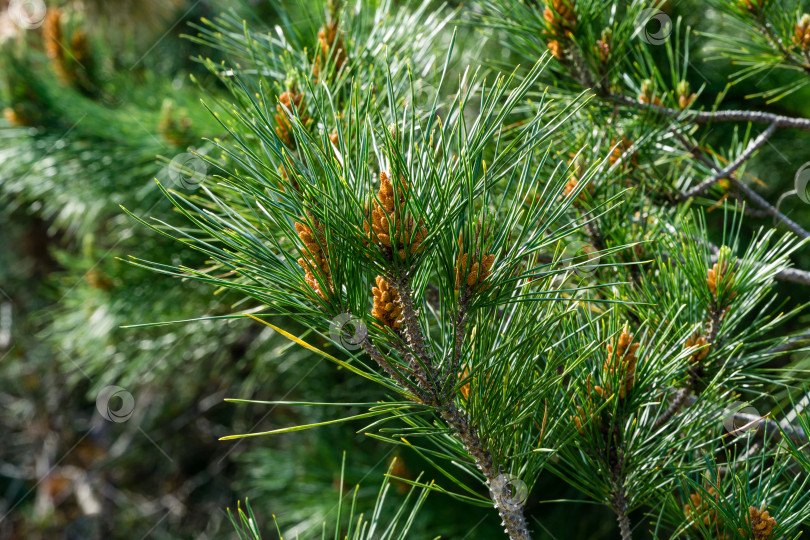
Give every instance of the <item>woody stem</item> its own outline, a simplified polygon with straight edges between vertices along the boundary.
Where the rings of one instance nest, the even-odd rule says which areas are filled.
[[[703,366],[696,363],[689,368],[686,386],[678,391],[666,410],[655,422],[654,427],[659,428],[669,421],[688,400],[695,391],[697,383],[701,376],[703,370]],[[709,348],[713,347],[716,339],[723,316],[723,311],[714,302],[709,310],[708,333],[707,340]]]
[[[417,312],[414,306],[413,293],[407,278],[391,279],[399,295],[407,345],[415,355],[412,368],[418,373],[420,377],[430,383],[425,390],[431,393],[438,404],[440,400],[435,388],[437,379],[432,360],[432,355],[427,347],[423,331],[417,317]]]
[[[617,516],[617,520],[620,530],[622,540],[632,540],[631,524],[628,514],[628,509],[623,486],[614,486],[614,490],[612,505],[613,509]]]
[[[414,394],[418,399],[424,403],[428,403],[431,398],[422,390],[400,375],[390,364],[376,347],[366,338],[361,344],[362,348],[391,378],[404,388]]]
[[[460,369],[461,355],[465,334],[465,330],[467,318],[467,311],[469,304],[469,297],[463,289],[459,301],[458,311],[455,316],[454,325],[454,346],[449,371],[445,374],[443,396],[446,402],[458,376],[458,372]]]
[[[443,419],[454,432],[485,478],[490,490],[490,496],[502,520],[502,524],[511,540],[531,540],[524,514],[524,502],[518,498],[510,491],[503,489],[503,482],[494,468],[492,456],[483,446],[475,426],[471,424],[467,415],[458,409],[453,402],[449,401],[441,410],[440,414]]]
[[[531,540],[524,514],[524,502],[515,496],[506,486],[495,470],[492,456],[485,448],[479,436],[476,426],[472,424],[467,414],[459,409],[451,399],[440,393],[439,382],[432,360],[432,354],[427,347],[424,332],[418,320],[413,300],[413,293],[406,278],[391,279],[399,294],[407,344],[423,364],[429,375],[429,383],[424,390],[433,398],[432,404],[438,408],[441,417],[456,435],[483,475],[490,490],[490,496],[502,520],[502,524],[512,540]],[[460,351],[464,335],[464,322],[466,318],[466,301],[464,307],[457,315],[456,322],[455,348],[458,354],[454,351],[455,362],[460,362]]]

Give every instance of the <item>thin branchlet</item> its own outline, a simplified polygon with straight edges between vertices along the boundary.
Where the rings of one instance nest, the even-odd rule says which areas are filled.
[[[399,349],[408,362],[417,382],[424,403],[436,408],[485,478],[495,507],[498,511],[506,532],[513,540],[528,540],[530,536],[523,512],[524,502],[509,490],[500,485],[500,473],[495,470],[493,458],[478,435],[478,430],[467,413],[457,407],[454,396],[449,393],[454,386],[460,364],[469,305],[472,296],[485,290],[495,257],[476,250],[471,256],[460,249],[455,270],[455,279],[461,294],[458,309],[454,315],[453,351],[451,361],[442,375],[440,366],[436,365],[430,343],[420,320],[417,302],[407,273],[397,269],[393,263],[388,276],[378,278],[374,293],[375,302],[373,314],[378,321],[396,331],[404,339],[406,347]],[[419,250],[421,239],[424,235],[413,218],[403,219],[408,188],[402,181],[398,197],[386,175],[382,173],[380,190],[371,210],[371,219],[365,222],[365,232],[392,262],[397,255],[403,259]],[[394,249],[398,244],[406,247],[407,243],[396,240],[398,228],[392,227],[392,221],[404,222],[407,236],[412,240],[410,249]]]

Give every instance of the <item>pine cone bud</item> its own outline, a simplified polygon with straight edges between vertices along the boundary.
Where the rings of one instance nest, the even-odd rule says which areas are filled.
[[[810,16],[805,12],[799,20],[799,21],[795,26],[795,30],[793,39],[794,43],[800,47],[804,51],[810,50]]]
[[[418,252],[424,239],[427,235],[427,230],[423,225],[422,221],[417,222],[406,210],[406,202],[408,195],[408,186],[404,181],[400,181],[398,197],[395,195],[394,188],[386,173],[382,172],[380,176],[380,187],[378,193],[379,202],[375,200],[370,212],[370,227],[368,221],[364,224],[364,230],[368,234],[371,242],[385,249],[389,250],[396,246],[398,256],[404,260],[408,254],[412,255]]]
[[[327,300],[327,292],[322,288],[321,283],[324,283],[330,292],[332,288],[332,282],[331,275],[327,259],[323,250],[323,246],[325,246],[325,238],[320,230],[313,231],[311,227],[296,221],[294,225],[299,237],[305,248],[302,258],[299,258],[297,262],[305,270],[305,282],[322,298]]]
[[[567,182],[564,188],[563,193],[564,197],[569,197],[576,189],[578,185],[578,181],[575,177],[571,177]],[[579,198],[583,198],[584,192],[579,194]]]
[[[692,493],[689,497],[689,502],[684,507],[684,512],[687,518],[694,523],[693,527],[699,530],[698,523],[702,523],[704,528],[713,528],[717,539],[726,538],[726,535],[720,529],[717,519],[717,510],[705,501],[703,496],[699,493]],[[717,501],[719,497],[714,488],[712,486],[706,491]]]
[[[459,390],[462,396],[464,397],[465,401],[469,399],[470,383],[468,382],[461,386]],[[469,368],[465,366],[463,373],[459,373],[459,379],[463,380],[469,376]]]
[[[321,72],[325,68],[327,61],[331,59],[335,72],[340,71],[346,61],[345,45],[343,39],[343,32],[339,31],[337,21],[327,24],[320,29],[318,33],[318,47],[319,51],[313,64],[313,79],[316,83]]]
[[[548,48],[551,53],[553,57],[560,61],[564,60],[563,59],[563,48],[561,44],[558,40],[550,40],[548,43]]]
[[[699,348],[689,356],[689,363],[696,364],[705,360],[709,353],[708,341],[698,332],[686,340],[685,344],[685,348]]]
[[[662,107],[662,103],[659,97],[655,95],[655,87],[653,81],[649,79],[642,82],[641,91],[637,98],[640,103]]]
[[[397,329],[401,327],[404,321],[399,293],[395,288],[391,287],[389,283],[380,276],[376,276],[376,287],[371,288],[374,296],[372,314],[382,325],[393,329]]]
[[[544,13],[544,18],[552,34],[561,37],[565,36],[567,32],[571,32],[577,27],[577,15],[573,8],[573,0],[551,0],[550,4],[547,4]]]
[[[63,11],[57,7],[47,10],[43,25],[43,30],[44,48],[47,56],[52,60],[56,60],[64,56],[64,50],[62,45],[64,37],[61,22]]]
[[[42,28],[43,43],[45,51],[58,78],[63,84],[72,85],[74,81],[74,72],[69,64],[70,60],[66,57],[65,52],[66,45],[62,22],[63,11],[58,8],[47,9]]]
[[[636,368],[638,360],[636,356],[636,352],[640,346],[640,343],[632,343],[633,336],[627,332],[626,327],[620,335],[617,342],[613,343],[607,345],[608,356],[603,366],[603,371],[605,375],[613,377],[618,374],[621,378],[618,390],[619,398],[623,399],[632,388],[634,383]],[[606,390],[608,395],[613,392],[609,386]],[[604,395],[604,390],[600,395]]]
[[[717,261],[707,273],[706,283],[712,295],[717,299],[718,293],[718,284],[724,283],[724,287],[727,291],[734,287],[734,272],[730,272],[729,263]],[[738,296],[736,292],[732,291],[726,295],[727,300],[731,300]]]
[[[752,14],[760,14],[767,4],[768,0],[737,0],[738,4],[739,5],[744,8]]]
[[[697,96],[695,93],[690,93],[690,86],[688,81],[682,80],[678,85],[677,90],[679,107],[682,109],[686,109],[693,103]]]
[[[758,510],[753,506],[749,506],[749,515],[752,537],[755,540],[766,540],[771,538],[776,524],[776,520],[770,516],[768,510]],[[746,534],[741,527],[739,531],[741,535],[745,536]]]
[[[24,109],[20,104],[18,104],[12,107],[3,108],[3,116],[9,123],[11,125],[16,127],[29,126],[35,125],[34,120],[30,118],[25,114]]]
[[[291,90],[283,93],[279,96],[279,100],[280,104],[276,106],[277,112],[275,118],[276,124],[275,131],[284,144],[292,149],[296,146],[292,134],[293,129],[291,120],[288,116],[287,110],[292,113],[296,108],[300,121],[305,126],[310,120],[306,113],[306,105],[303,99],[303,94]]]
[[[612,140],[611,143],[614,147],[608,159],[610,166],[612,166],[621,159],[623,160],[622,167],[626,169],[631,166],[635,166],[637,163],[637,157],[635,152],[628,156],[626,155],[635,141],[622,137],[621,141]]]
[[[606,64],[609,60],[611,49],[610,42],[611,44],[612,33],[611,29],[607,28],[602,32],[601,38],[596,41],[596,45],[594,46],[594,50],[602,64]]]
[[[471,259],[468,253],[463,253],[463,242],[461,234],[459,237],[459,253],[455,269],[455,276],[456,290],[460,290],[464,286],[474,293],[481,293],[488,285],[484,283],[491,274],[491,269],[495,260],[495,254],[489,254],[482,256],[478,256],[477,250],[473,258],[479,260],[474,260],[470,263]]]

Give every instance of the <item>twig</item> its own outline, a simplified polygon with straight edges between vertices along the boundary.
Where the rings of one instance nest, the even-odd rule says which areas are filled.
[[[412,383],[400,375],[389,363],[378,349],[366,337],[360,345],[363,349],[388,375],[405,389],[409,391],[425,404],[430,404],[431,400],[430,396],[419,388],[414,386]]]
[[[793,233],[802,238],[810,238],[810,233],[785,215],[780,212],[772,205],[745,184],[737,179],[732,173],[727,177],[732,183],[734,187],[740,191],[768,214],[782,222]],[[681,135],[676,133],[675,136],[690,152],[694,157],[710,167],[716,170],[716,165],[704,155],[702,150],[698,147],[691,145],[687,139]]]
[[[698,383],[703,374],[703,365],[698,362],[692,362],[690,357],[690,365],[686,385],[677,392],[675,397],[664,412],[655,422],[654,428],[658,429],[668,422],[680,409],[688,399],[698,393],[696,389]],[[719,328],[723,318],[725,310],[718,306],[715,298],[709,311],[707,325],[706,329],[707,333],[707,349],[716,348],[716,341]],[[719,253],[719,250],[709,242],[713,253]]]
[[[741,191],[769,215],[779,220],[790,230],[795,234],[803,239],[810,238],[810,233],[795,222],[780,212],[754,191],[736,178],[732,177],[730,180],[737,189]]]
[[[675,395],[674,399],[670,403],[662,415],[658,417],[654,425],[655,430],[666,424],[680,409],[687,400],[691,394],[692,387],[691,385],[684,388],[679,389]]]
[[[749,144],[745,151],[736,159],[727,166],[715,174],[689,190],[680,195],[681,200],[685,200],[696,196],[708,189],[720,180],[728,178],[740,167],[747,162],[758,149],[763,146],[776,130],[776,124],[771,124],[768,128]]]
[[[431,397],[427,403],[439,409],[439,414],[459,439],[466,451],[473,459],[477,467],[482,473],[490,490],[490,496],[502,520],[502,524],[512,540],[531,540],[526,521],[523,513],[524,502],[517,497],[505,483],[503,476],[495,471],[491,454],[486,450],[478,434],[476,426],[471,423],[468,415],[457,407],[452,398],[448,399],[441,391],[433,362],[433,356],[426,343],[425,334],[419,321],[414,305],[413,294],[406,276],[391,280],[398,291],[408,345],[417,355],[430,375],[422,390]],[[457,322],[456,347],[460,349],[459,339],[463,339],[463,322],[466,318],[466,302],[462,302],[463,311],[459,310]]]
[[[646,109],[671,117],[679,118],[696,123],[725,122],[744,122],[772,124],[779,128],[785,128],[810,131],[810,119],[791,117],[758,111],[732,110],[712,111],[714,112],[704,111],[682,110],[642,103],[634,99],[624,96],[614,96],[612,98],[622,104],[634,106],[639,108]]]
[[[502,523],[511,540],[531,540],[524,514],[524,501],[515,497],[504,483],[504,477],[495,471],[491,454],[485,450],[475,427],[471,425],[466,414],[459,410],[451,400],[441,411],[441,416],[445,421],[456,433],[468,454],[473,458],[478,469],[482,472],[490,489],[490,495],[502,519]]]
[[[418,319],[418,315],[414,305],[413,293],[407,277],[401,276],[397,279],[389,275],[389,281],[397,289],[405,328],[404,333],[409,348],[414,352],[425,368],[420,375],[430,375],[420,378],[421,386],[415,393],[424,403],[437,408],[441,417],[455,434],[484,476],[490,491],[490,496],[502,520],[502,524],[512,540],[531,540],[524,514],[524,502],[515,496],[507,484],[504,476],[494,470],[492,455],[485,448],[478,434],[476,426],[471,423],[468,415],[457,407],[453,399],[446,395],[439,386],[447,381],[440,382],[437,376],[432,353],[426,344],[425,333]],[[461,344],[459,340],[463,338],[463,324],[466,319],[466,301],[463,301],[457,316],[455,347],[460,351]],[[374,353],[381,356],[370,343],[366,341],[367,352],[393,377],[392,369],[385,361],[374,357]],[[406,384],[401,377],[396,380],[402,384]]]
[[[614,489],[613,500],[611,504],[612,508],[616,514],[620,530],[622,540],[632,540],[631,524],[628,514],[628,507],[625,494],[624,487],[619,485],[621,479],[616,479],[614,482]]]
[[[459,304],[458,310],[455,316],[454,327],[454,346],[451,360],[448,372],[445,375],[443,382],[444,388],[443,395],[446,402],[450,391],[454,385],[460,368],[461,354],[465,332],[467,317],[467,312],[469,301],[469,297],[466,293],[466,289],[462,289],[460,293]]]
[[[436,387],[438,379],[432,360],[432,355],[426,343],[425,335],[418,320],[417,311],[414,306],[413,294],[408,279],[404,277],[397,279],[392,277],[390,281],[394,284],[399,294],[400,302],[405,329],[404,333],[408,346],[416,354],[418,362],[413,366],[423,379],[430,381],[425,390],[432,394],[437,402],[441,402]]]
[[[757,432],[766,437],[776,435],[784,434],[789,439],[797,443],[807,443],[807,436],[802,428],[788,423],[780,423],[757,415],[740,412],[734,413],[734,425],[739,425],[757,427]],[[691,406],[697,401],[698,397],[693,395],[687,398],[686,402],[686,406]]]

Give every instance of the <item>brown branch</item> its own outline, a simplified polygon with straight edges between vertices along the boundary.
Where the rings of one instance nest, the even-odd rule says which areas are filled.
[[[795,426],[789,423],[778,423],[772,420],[764,419],[757,416],[738,412],[734,414],[736,424],[762,426],[761,435],[770,435],[783,432],[794,442],[805,442],[807,438],[801,426]],[[683,406],[689,407],[696,402],[698,398],[691,390],[697,380],[693,378],[693,373],[690,369],[690,384],[678,391],[666,411],[656,422],[655,427],[659,428],[667,421]],[[810,343],[810,332],[804,335],[791,337],[783,344],[766,351],[765,355],[777,354],[792,351]],[[662,421],[663,416],[667,418]]]
[[[407,278],[391,279],[399,294],[407,344],[416,354],[431,376],[422,391],[429,396],[426,403],[439,409],[439,414],[462,443],[465,450],[472,458],[477,467],[483,474],[490,491],[490,496],[502,520],[502,524],[512,540],[531,540],[524,514],[524,502],[515,496],[506,484],[503,476],[495,471],[492,455],[486,450],[478,434],[478,430],[470,421],[468,415],[457,407],[452,398],[448,399],[440,391],[432,356],[426,343],[425,334],[418,319],[417,312],[414,306],[413,293]],[[456,345],[459,346],[459,334],[463,340],[463,325],[460,332],[456,334]],[[460,314],[459,323],[466,318],[466,306],[464,312]]]
[[[757,427],[757,431],[761,436],[766,437],[784,434],[789,439],[797,443],[805,443],[808,439],[802,427],[798,427],[788,423],[780,423],[757,415],[740,412],[735,412],[734,417],[735,421],[734,425],[738,425]],[[686,399],[686,406],[691,406],[697,401],[698,397],[693,395]]]
[[[749,187],[734,177],[729,179],[735,187],[750,199],[769,215],[779,220],[792,232],[803,239],[810,238],[810,233],[785,215],[780,212],[763,198]]]
[[[628,514],[628,506],[626,500],[625,492],[623,487],[617,486],[614,482],[614,490],[613,499],[611,503],[612,508],[616,514],[620,530],[622,540],[632,540],[631,524]]]
[[[729,174],[727,177],[734,187],[741,192],[769,215],[779,220],[793,233],[802,238],[810,238],[810,233],[785,215],[780,212],[772,205],[745,184],[737,179],[733,174]],[[704,154],[701,148],[693,146],[685,137],[676,133],[675,136],[694,157],[716,171],[717,166],[707,157]]]
[[[363,349],[390,377],[404,388],[410,392],[423,403],[427,404],[431,404],[431,396],[426,393],[422,390],[403,377],[395,370],[371,341],[366,337],[360,345]]]
[[[720,180],[728,178],[751,158],[754,153],[767,142],[776,130],[776,124],[771,124],[767,129],[751,142],[742,154],[727,166],[699,184],[688,190],[680,195],[682,201],[692,198],[706,191]]]
[[[622,104],[649,110],[667,116],[701,124],[713,122],[744,122],[772,124],[779,128],[793,129],[810,131],[810,119],[791,117],[758,111],[732,110],[710,111],[700,111],[676,109],[639,102],[635,99],[624,96],[613,95],[612,99]]]
[[[676,414],[691,395],[692,385],[687,385],[689,386],[680,389],[676,392],[675,397],[669,404],[667,408],[662,415],[658,417],[653,427],[657,429],[663,426]]]
[[[689,399],[698,393],[696,390],[698,383],[703,374],[703,366],[700,359],[694,362],[692,361],[694,357],[690,356],[690,366],[688,370],[688,378],[685,386],[679,390],[662,415],[658,417],[654,425],[655,430],[666,424],[681,408]],[[717,336],[724,314],[724,309],[716,304],[714,300],[710,309],[707,324],[706,349],[708,357],[708,350],[715,347]],[[716,249],[717,248],[710,243],[708,244]]]
[[[424,389],[432,394],[437,403],[441,402],[437,389],[438,377],[433,364],[432,354],[427,345],[424,333],[418,320],[417,310],[414,306],[413,293],[408,279],[403,277],[396,279],[391,276],[390,280],[398,292],[401,304],[404,329],[404,335],[407,345],[416,356],[412,366],[429,384]]]
[[[490,489],[490,496],[502,520],[502,524],[512,540],[531,540],[524,514],[524,501],[517,498],[504,484],[503,476],[495,471],[491,454],[485,450],[475,427],[470,423],[466,414],[458,409],[454,403],[450,400],[441,411],[441,416],[456,434],[462,443],[465,449],[475,462],[476,466],[484,476]]]
[[[784,433],[789,439],[797,443],[803,443],[807,441],[807,437],[801,427],[786,423],[781,424],[775,421],[756,415],[738,412],[734,413],[734,425],[739,425],[756,427],[759,434],[764,437],[768,437]],[[677,403],[677,407],[669,417],[673,416],[677,409],[683,406],[688,407],[695,404],[699,397],[691,393],[686,387],[678,391],[670,406],[671,409]],[[655,428],[661,427],[664,423],[656,422]]]
[[[468,312],[469,297],[466,293],[466,289],[461,291],[459,301],[459,306],[455,316],[454,327],[454,347],[452,353],[452,357],[448,371],[445,375],[443,383],[444,387],[443,396],[446,402],[457,379],[460,368],[461,356],[465,334],[465,330]]]

